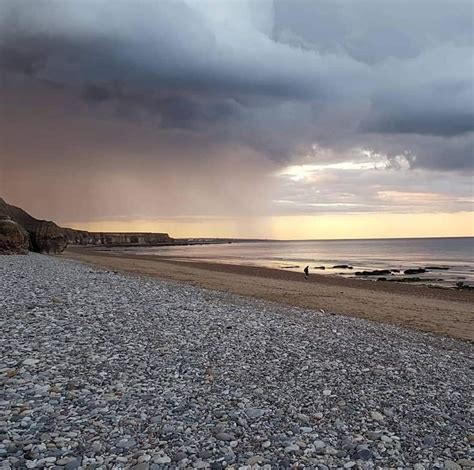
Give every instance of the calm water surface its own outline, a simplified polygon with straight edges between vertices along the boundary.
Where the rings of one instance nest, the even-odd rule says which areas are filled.
[[[460,238],[396,239],[308,241],[272,242],[253,242],[211,245],[202,245],[171,247],[126,248],[138,254],[163,256],[192,261],[207,261],[268,267],[298,271],[309,265],[312,272],[353,277],[355,271],[379,269],[398,269],[402,271],[409,268],[433,266],[448,267],[448,271],[434,271],[418,275],[428,283],[443,285],[453,285],[460,281],[474,285],[474,237]],[[337,269],[332,266],[346,264],[352,266],[352,270]],[[313,269],[317,266],[326,266],[325,271]],[[407,277],[402,273],[391,276]]]

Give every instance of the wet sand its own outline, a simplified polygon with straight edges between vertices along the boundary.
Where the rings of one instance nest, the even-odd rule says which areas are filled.
[[[375,321],[407,327],[466,340],[474,341],[474,292],[458,291],[400,284],[347,279],[325,275],[311,274],[308,280],[305,280],[303,274],[268,268],[203,262],[188,262],[153,256],[106,252],[82,247],[69,247],[61,256],[98,266],[139,275],[150,276],[198,286],[267,300],[293,306],[364,318]]]

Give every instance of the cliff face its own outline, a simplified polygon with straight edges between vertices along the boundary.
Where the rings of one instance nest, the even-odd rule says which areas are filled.
[[[95,232],[73,231],[68,234],[68,243],[74,245],[102,245],[106,246],[133,245],[151,245],[170,244],[174,242],[174,239],[170,238],[168,234],[164,233],[128,233],[124,232],[120,233],[110,232]]]
[[[61,227],[51,221],[40,220],[33,217],[20,208],[8,204],[0,197],[0,223],[2,217],[19,227],[26,239],[26,249],[33,251],[55,254],[61,253],[68,244],[75,245],[100,245],[107,246],[154,245],[171,244],[175,241],[165,233],[124,233],[90,232]],[[21,244],[19,234],[13,236],[12,226],[4,222],[4,238],[0,240],[0,251],[2,251],[2,243],[5,247],[10,244]],[[7,251],[6,247],[3,251]]]
[[[40,221],[30,234],[30,238],[32,250],[43,253],[56,254],[60,253],[65,249],[68,244],[68,240],[65,231],[54,223],[49,221]]]
[[[67,245],[67,238],[64,230],[52,221],[48,221],[36,219],[20,208],[7,204],[4,200],[0,198],[0,216],[8,216],[27,232],[28,240],[28,249],[32,251],[57,254],[63,251]]]
[[[29,240],[28,233],[18,224],[7,215],[0,215],[0,254],[23,254],[27,252],[29,247]]]
[[[0,215],[7,215],[13,220],[20,225],[27,231],[34,229],[40,221],[36,219],[20,208],[7,204],[0,196]]]

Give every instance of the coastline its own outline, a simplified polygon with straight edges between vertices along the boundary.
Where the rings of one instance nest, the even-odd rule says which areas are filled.
[[[79,247],[70,247],[60,256],[96,266],[143,276],[150,276],[206,288],[274,302],[281,304],[318,311],[322,309],[326,312],[362,318],[470,341],[474,341],[474,317],[472,313],[474,301],[474,292],[458,291],[392,283],[384,283],[314,274],[307,280],[299,273],[269,268],[202,262],[189,262],[154,256],[126,254],[117,254]]]

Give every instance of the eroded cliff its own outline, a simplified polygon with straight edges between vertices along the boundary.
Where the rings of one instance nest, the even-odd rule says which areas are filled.
[[[73,245],[100,245],[107,246],[154,245],[173,244],[174,240],[166,233],[125,233],[91,232],[60,227],[52,221],[40,220],[33,217],[21,208],[8,204],[0,197],[0,252],[9,253],[29,250],[44,253],[57,254],[62,252],[68,244]]]

